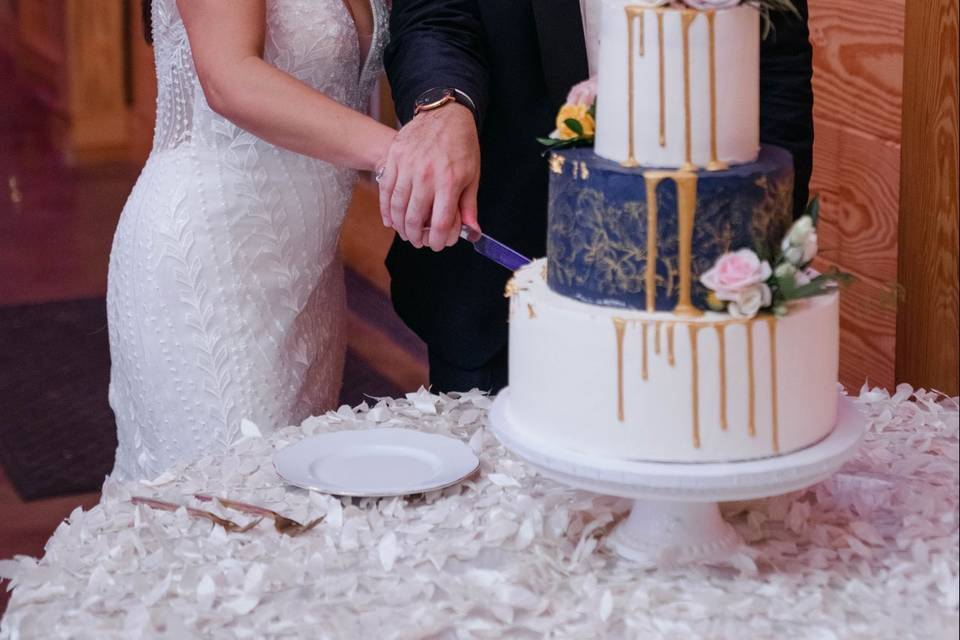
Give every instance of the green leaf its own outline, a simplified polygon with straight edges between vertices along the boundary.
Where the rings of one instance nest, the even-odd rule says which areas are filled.
[[[846,285],[854,279],[851,275],[832,268],[830,272],[818,275],[807,284],[796,287],[789,283],[784,286],[784,281],[779,281],[781,286],[780,290],[784,298],[788,300],[797,300],[826,294],[831,292],[838,286]]]
[[[543,145],[549,146],[553,146],[563,141],[557,139],[546,137],[536,137],[537,142]]]
[[[811,217],[814,227],[818,224],[820,212],[820,197],[818,193],[809,201],[804,214]]]
[[[578,136],[583,136],[584,132],[583,128],[580,122],[573,118],[569,118],[564,121],[565,125]]]

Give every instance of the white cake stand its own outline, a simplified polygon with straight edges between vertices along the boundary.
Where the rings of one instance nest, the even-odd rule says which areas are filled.
[[[777,457],[733,463],[664,463],[633,461],[591,456],[561,448],[530,436],[509,418],[510,388],[497,395],[490,416],[491,427],[503,445],[524,459],[544,475],[573,487],[601,494],[634,499],[634,504],[628,518],[616,527],[607,540],[607,545],[622,556],[648,567],[723,560],[743,544],[741,537],[721,518],[718,502],[753,499],[778,495],[805,488],[826,479],[854,455],[862,439],[866,422],[849,398],[840,397],[837,425],[832,433],[820,442],[800,451]]]

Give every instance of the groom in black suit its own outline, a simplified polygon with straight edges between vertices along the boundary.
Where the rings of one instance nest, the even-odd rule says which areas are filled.
[[[507,384],[507,302],[502,294],[510,273],[455,240],[461,223],[481,224],[483,231],[530,257],[545,256],[548,170],[536,137],[548,134],[570,87],[589,76],[580,0],[393,0],[390,44],[386,53],[386,67],[399,117],[404,124],[380,174],[383,221],[399,233],[388,256],[394,306],[402,318],[429,346],[430,381],[437,391],[461,391],[474,387],[496,392]],[[795,213],[806,204],[812,157],[811,47],[808,38],[806,0],[793,0],[803,19],[784,14],[774,15],[774,29],[761,46],[761,140],[792,151],[796,170]]]

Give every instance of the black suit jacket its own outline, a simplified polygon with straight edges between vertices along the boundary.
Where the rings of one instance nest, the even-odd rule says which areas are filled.
[[[545,256],[546,234],[547,166],[536,138],[552,131],[555,116],[571,86],[588,76],[579,0],[393,0],[390,44],[386,52],[386,67],[400,121],[407,122],[413,115],[413,103],[418,95],[431,87],[454,87],[472,96],[478,110],[482,156],[479,196],[479,219],[484,231],[531,257]],[[507,345],[507,308],[503,292],[509,272],[475,253],[465,241],[438,254],[426,249],[419,250],[396,239],[387,258],[394,306],[405,322],[425,340],[436,355],[465,369],[481,367]],[[784,147],[793,152],[797,173],[794,208],[799,212],[806,201],[812,151],[811,49],[808,38],[806,0],[794,0],[805,19],[775,16],[775,32],[763,41],[761,55],[761,140]]]

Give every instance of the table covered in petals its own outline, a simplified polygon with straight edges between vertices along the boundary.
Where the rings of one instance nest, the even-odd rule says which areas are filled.
[[[479,393],[439,396],[424,392],[339,410],[260,438],[250,424],[229,452],[172,469],[151,483],[105,483],[101,503],[88,512],[76,511],[55,531],[41,560],[22,557],[0,563],[0,576],[12,579],[12,599],[0,626],[0,638],[212,637],[217,638],[492,638],[515,637],[817,638],[956,637],[958,621],[958,415],[955,401],[901,386],[894,395],[865,388],[859,400],[872,425],[860,453],[833,478],[805,491],[761,501],[725,505],[725,514],[750,544],[722,567],[691,567],[642,571],[604,549],[604,536],[629,508],[628,501],[571,490],[537,474],[501,447],[485,425],[490,399]],[[411,499],[347,500],[284,486],[270,462],[274,451],[306,435],[327,430],[403,426],[462,438],[481,456],[481,471],[461,485]],[[131,504],[132,496],[146,496],[212,510],[243,524],[252,518],[191,499],[195,493],[213,494],[269,508],[302,522],[323,516],[321,525],[299,536],[282,535],[267,520],[247,531],[230,533],[206,520]]]

